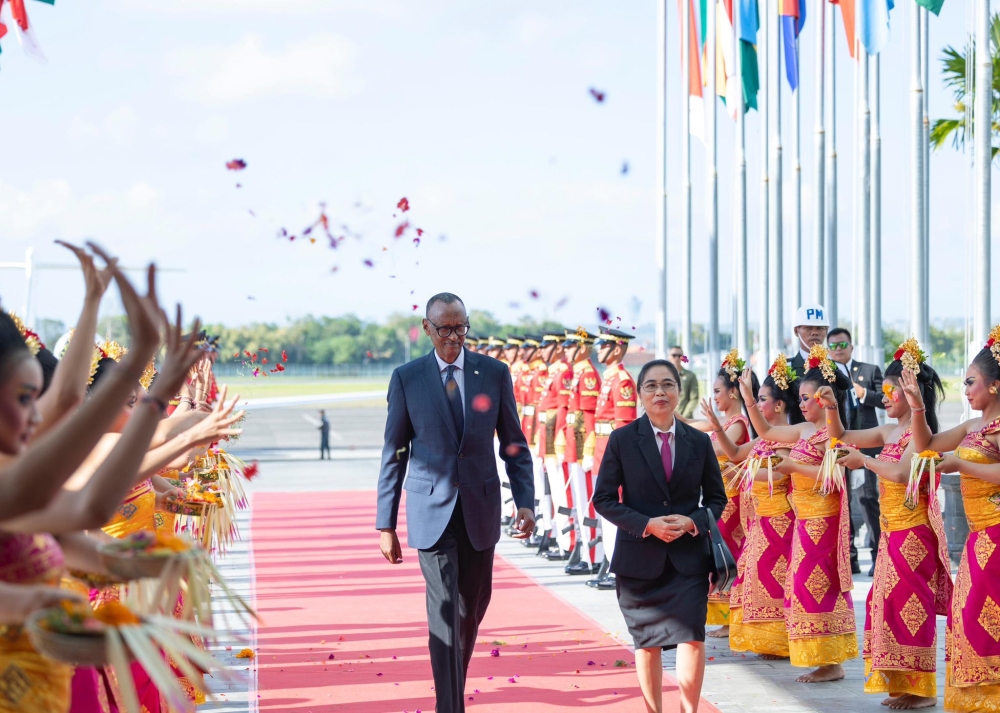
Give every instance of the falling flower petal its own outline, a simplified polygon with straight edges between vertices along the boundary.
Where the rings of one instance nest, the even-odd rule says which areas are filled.
[[[246,162],[242,159],[234,159],[226,162],[226,169],[233,171],[239,171],[244,170],[247,166]]]
[[[406,231],[410,227],[409,221],[405,221],[399,224],[395,230],[395,238],[400,238]]]
[[[622,163],[621,171],[621,175],[627,175],[629,172],[629,165],[627,161],[626,161]]]
[[[335,655],[332,653],[328,655],[328,660],[335,660]]]
[[[492,657],[499,657],[500,655],[499,649],[495,649],[497,648],[491,650],[490,655]]]
[[[370,268],[374,267],[374,264],[372,260],[368,259],[367,259],[363,261],[363,264]]]
[[[490,397],[486,394],[480,393],[473,398],[471,404],[473,409],[478,412],[483,413],[487,412],[490,408],[492,404]]]
[[[408,199],[403,196],[397,204],[397,208],[403,212],[408,211],[410,207]]]
[[[538,299],[539,297],[539,292],[536,290],[531,290],[529,293],[530,297],[534,299]]]
[[[512,457],[517,456],[520,451],[520,446],[514,444],[510,444],[505,448],[505,452],[508,456]]]
[[[413,239],[413,243],[415,246],[419,246],[421,242],[421,239],[418,237]]]
[[[602,307],[598,307],[597,309],[600,321],[610,323],[610,312]]]
[[[509,683],[517,683],[517,681],[512,677],[511,677],[507,679]]]
[[[606,96],[606,92],[600,91],[594,88],[590,88],[589,91],[590,95],[599,103],[603,103]]]

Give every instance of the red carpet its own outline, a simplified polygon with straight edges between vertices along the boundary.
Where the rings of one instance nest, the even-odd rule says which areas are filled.
[[[257,633],[258,703],[261,711],[351,712],[434,711],[434,703],[427,640],[424,586],[415,551],[404,547],[404,564],[390,566],[379,553],[375,519],[375,493],[369,492],[263,493],[254,496],[251,525],[256,577],[255,603],[263,621]],[[601,631],[599,626],[497,557],[492,602],[481,630],[467,685],[467,707],[484,711],[560,711],[583,707],[611,711],[643,710],[631,653]],[[676,688],[666,685],[664,710],[676,710]],[[703,702],[702,711],[717,711]]]

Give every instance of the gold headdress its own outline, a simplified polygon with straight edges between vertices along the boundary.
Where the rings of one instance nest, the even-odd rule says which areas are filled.
[[[156,372],[154,359],[151,359],[146,366],[139,380],[140,384],[144,390],[148,391],[157,372]]]
[[[128,349],[116,341],[110,340],[106,338],[103,344],[100,346],[106,357],[118,362],[128,353]]]
[[[1000,361],[1000,325],[994,326],[989,335],[989,338],[985,347],[990,350],[995,360]]]
[[[729,376],[731,381],[736,381],[743,370],[746,366],[746,362],[739,357],[738,349],[733,348],[726,356],[723,360],[721,365],[721,369],[725,370]]]
[[[837,368],[833,362],[829,358],[827,349],[821,344],[817,344],[811,348],[808,361],[808,369],[820,368],[825,379],[830,383],[835,383]]]
[[[920,365],[926,361],[926,355],[920,348],[919,344],[916,339],[911,337],[905,340],[899,347],[894,355],[894,360],[901,361],[903,368],[911,372],[915,375],[919,373]]]
[[[45,347],[38,334],[27,328],[23,321],[11,310],[8,314],[19,330],[29,350],[33,356],[37,356],[40,350]]]
[[[797,379],[797,375],[795,371],[788,362],[785,354],[779,354],[772,365],[768,372],[777,387],[783,391],[786,391],[791,383]]]

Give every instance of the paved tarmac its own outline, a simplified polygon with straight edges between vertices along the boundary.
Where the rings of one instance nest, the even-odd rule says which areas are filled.
[[[246,460],[259,460],[262,469],[259,478],[247,489],[253,493],[276,491],[375,490],[385,415],[384,398],[355,402],[313,403],[270,408],[252,412],[244,425],[244,435],[230,450]],[[708,640],[709,661],[702,695],[726,713],[765,713],[824,711],[883,711],[882,696],[863,695],[863,665],[861,659],[846,663],[847,679],[825,684],[800,684],[793,680],[805,670],[792,668],[787,662],[772,662],[730,652],[724,640]],[[594,619],[606,632],[631,645],[614,593],[597,591],[584,586],[581,578],[564,575],[561,564],[546,562],[513,540],[502,538],[497,552],[577,609]],[[254,700],[247,701],[246,683],[220,686],[226,696],[205,709],[218,713],[255,710]],[[331,424],[332,460],[319,461],[318,408],[325,408]],[[244,549],[226,558],[226,565],[242,586],[249,586],[251,575]],[[855,577],[854,602],[860,631],[864,621],[864,603],[872,580],[864,575]],[[958,420],[960,403],[947,403],[942,419],[946,427]],[[871,560],[867,549],[860,550],[862,569],[866,573]],[[938,617],[939,643],[944,641],[944,618]],[[674,667],[672,654],[664,654],[664,666],[668,671]],[[246,662],[230,659],[235,668],[243,670]],[[938,674],[939,695],[943,695],[943,674]],[[377,539],[373,528],[372,547],[377,549]],[[939,661],[939,672],[944,672],[943,661]]]

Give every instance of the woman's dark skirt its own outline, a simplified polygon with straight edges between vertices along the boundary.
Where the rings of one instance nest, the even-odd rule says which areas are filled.
[[[691,576],[678,573],[667,557],[664,571],[658,578],[650,580],[615,575],[618,601],[636,648],[656,648],[673,649],[680,643],[696,641],[704,642],[709,582],[707,574]]]

